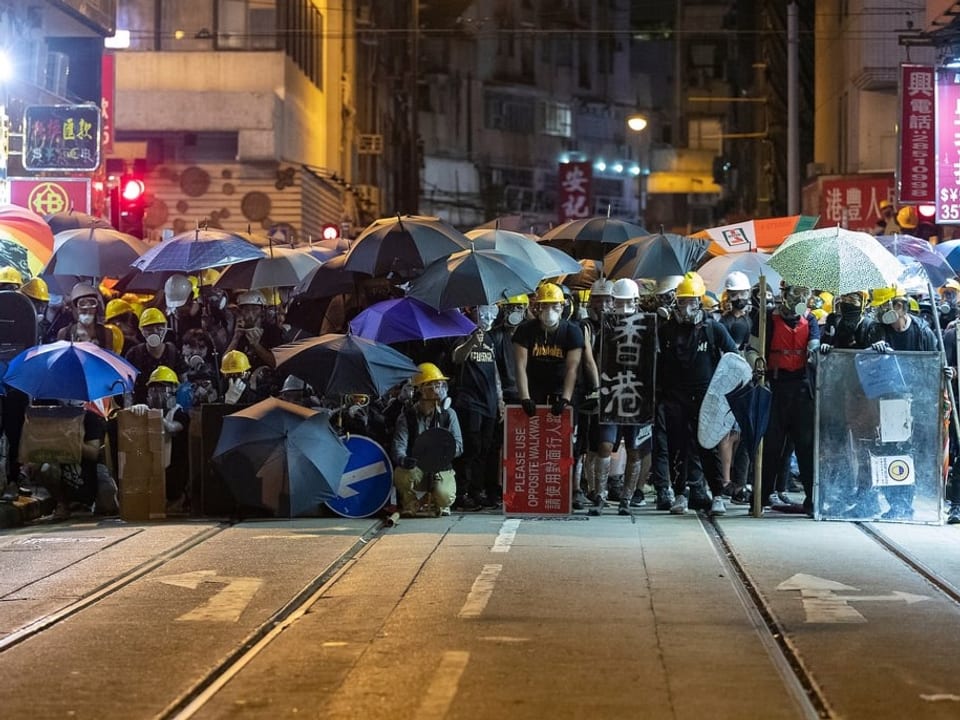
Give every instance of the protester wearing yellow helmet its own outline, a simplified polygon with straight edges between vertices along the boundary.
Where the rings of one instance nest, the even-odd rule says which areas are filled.
[[[138,316],[131,304],[124,300],[118,298],[110,300],[107,304],[104,316],[106,322],[119,329],[122,336],[121,349],[118,354],[124,355],[136,345],[143,341],[143,336],[140,334]]]
[[[512,337],[516,364],[518,393],[522,407],[529,416],[534,416],[538,404],[551,403],[551,413],[558,415],[571,403],[584,344],[583,334],[577,324],[561,318],[564,299],[563,291],[554,283],[543,283],[537,289],[533,304],[536,318],[519,326]]]
[[[523,294],[510,297],[499,303],[500,310],[498,321],[490,331],[489,336],[493,347],[500,379],[503,401],[507,404],[516,404],[519,400],[516,382],[516,365],[515,354],[512,342],[512,337],[517,327],[528,318],[529,296]]]
[[[160,366],[165,366],[179,372],[182,368],[181,358],[175,344],[166,341],[168,330],[167,319],[163,312],[157,308],[146,308],[140,317],[139,331],[146,340],[133,346],[125,355],[126,359],[140,371],[134,386],[134,402],[145,403],[147,399],[147,385],[150,374]]]
[[[452,466],[442,467],[435,472],[425,473],[421,466],[426,465],[425,458],[418,458],[413,454],[417,437],[428,430],[441,429],[449,432],[453,449],[452,457],[459,457],[463,451],[463,439],[457,413],[451,408],[447,393],[447,378],[434,363],[421,363],[411,381],[417,393],[416,401],[405,409],[398,417],[392,447],[392,456],[395,463],[394,480],[402,513],[406,517],[414,517],[423,505],[417,497],[417,492],[424,493],[426,499],[432,501],[435,515],[448,515],[457,493],[456,476]]]
[[[23,283],[23,278],[21,273],[17,268],[8,265],[0,268],[0,291],[15,291],[20,289]]]
[[[220,371],[227,386],[223,400],[228,404],[233,405],[238,404],[245,405],[250,404],[256,400],[256,395],[249,386],[249,380],[251,372],[251,366],[248,356],[244,353],[237,350],[230,350],[225,352],[221,361]]]
[[[938,292],[941,302],[937,315],[940,321],[940,326],[944,329],[952,322],[957,319],[958,313],[958,296],[960,296],[960,283],[954,278],[950,278],[939,288]]]
[[[43,342],[49,329],[49,322],[46,316],[49,300],[49,293],[47,283],[42,279],[37,277],[30,280],[20,288],[20,292],[28,298],[33,306],[37,316],[39,342]]]

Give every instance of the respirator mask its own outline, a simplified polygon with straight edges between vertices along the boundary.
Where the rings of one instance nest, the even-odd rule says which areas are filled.
[[[807,303],[810,297],[810,289],[804,286],[790,286],[783,289],[781,304],[781,314],[785,317],[799,317],[805,314],[807,310]]]
[[[555,328],[558,325],[561,318],[561,308],[556,304],[551,304],[549,305],[541,306],[539,313],[539,318],[541,323],[544,328],[549,329]]]

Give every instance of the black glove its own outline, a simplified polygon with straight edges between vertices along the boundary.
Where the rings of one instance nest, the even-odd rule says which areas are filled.
[[[532,399],[528,398],[520,401],[521,406],[524,411],[529,417],[533,417],[536,413],[536,403]]]
[[[417,458],[406,456],[401,459],[400,464],[403,469],[412,470],[417,466]]]
[[[559,416],[563,412],[564,408],[570,405],[570,401],[565,398],[561,397],[555,401],[552,405],[550,410],[551,414],[555,416]]]
[[[819,347],[819,351],[821,355],[826,355],[833,349],[832,345],[826,343],[822,343]]]

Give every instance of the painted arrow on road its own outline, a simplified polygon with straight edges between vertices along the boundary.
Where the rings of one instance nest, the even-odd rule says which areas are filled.
[[[845,584],[806,574],[796,574],[776,587],[778,591],[799,591],[806,615],[806,622],[818,624],[847,624],[866,623],[867,619],[847,603],[854,602],[903,602],[909,605],[931,599],[927,596],[917,595],[900,591],[894,591],[888,595],[837,595],[838,591],[856,591],[860,589]]]
[[[263,582],[260,578],[218,576],[215,570],[200,570],[192,572],[158,578],[164,584],[196,590],[203,583],[226,584],[224,588],[204,603],[187,613],[176,618],[177,621],[194,621],[237,622]]]

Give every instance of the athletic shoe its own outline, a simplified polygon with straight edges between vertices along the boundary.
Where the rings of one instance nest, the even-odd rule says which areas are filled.
[[[948,511],[947,524],[960,524],[960,503],[952,503]]]
[[[678,515],[686,514],[688,510],[688,501],[686,495],[682,494],[677,496],[671,507],[669,509],[669,513]]]
[[[656,490],[656,509],[659,511],[667,511],[671,510],[675,497],[672,488],[664,488]]]
[[[785,501],[781,498],[780,494],[776,493],[771,493],[768,498],[764,506],[775,507],[782,507],[791,504],[789,500]]]
[[[629,503],[630,507],[642,507],[646,505],[646,503],[643,491],[641,489],[637,489],[634,493]]]
[[[631,514],[629,509],[630,505],[629,501],[625,499],[620,499],[618,507],[618,515],[624,516],[628,516]]]
[[[577,490],[574,494],[572,504],[572,508],[576,510],[582,510],[586,507],[587,499],[585,495],[581,490]]]
[[[751,492],[744,487],[743,488],[739,488],[733,491],[730,500],[732,504],[741,505],[749,505],[751,502]]]
[[[451,509],[448,507],[442,507],[437,510],[437,517],[444,516],[451,516]]]
[[[721,497],[718,496],[713,499],[709,513],[712,516],[720,516],[726,514],[726,508],[724,502]]]
[[[712,498],[705,490],[693,488],[689,490],[688,507],[693,510],[700,510],[709,511],[712,506]]]

